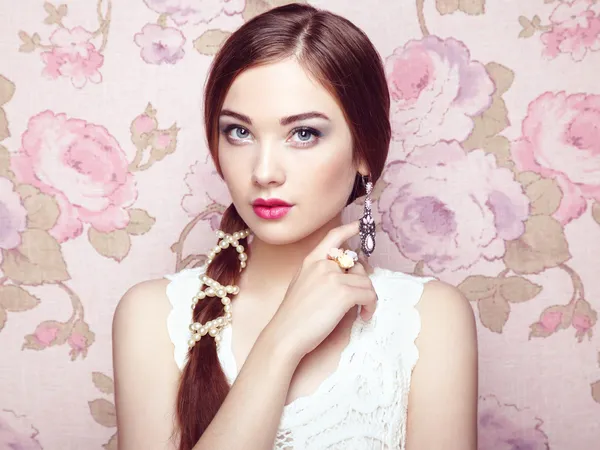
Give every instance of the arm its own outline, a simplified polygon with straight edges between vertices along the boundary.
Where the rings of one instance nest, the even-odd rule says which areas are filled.
[[[168,335],[166,323],[171,307],[165,293],[168,280],[155,280],[136,285],[126,293],[119,303],[113,320],[113,354],[115,385],[115,399],[118,427],[118,442],[120,450],[177,450],[177,441],[171,438],[175,429],[175,406],[178,384],[181,374],[173,358],[173,346]],[[267,327],[255,344],[226,399],[208,428],[193,450],[211,449],[242,448],[249,450],[271,450],[293,373],[298,363],[277,340],[271,338]]]
[[[418,450],[440,448],[447,450],[477,450],[477,388],[478,381],[477,340],[475,323],[472,308],[457,289],[442,282],[434,281],[427,283],[418,306],[422,321],[422,328],[416,343],[419,350],[419,359],[413,372],[409,397],[406,450]]]
[[[222,406],[202,437],[193,450],[220,449],[273,450],[276,433],[279,425],[292,376],[299,362],[275,338],[271,338],[268,325],[255,343]]]
[[[173,357],[173,347],[169,337],[166,325],[166,318],[171,308],[165,293],[168,280],[153,280],[136,285],[125,294],[118,304],[113,320],[113,364],[115,387],[115,404],[117,413],[118,447],[122,450],[144,449],[151,450],[174,450],[178,447],[171,440],[173,429],[175,410],[175,401],[180,373]]]

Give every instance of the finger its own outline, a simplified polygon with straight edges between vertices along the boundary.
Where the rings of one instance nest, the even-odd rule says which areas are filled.
[[[376,307],[376,303],[371,303],[367,305],[361,305],[360,315],[364,321],[368,321],[371,319],[375,312]]]
[[[372,289],[372,285],[371,280],[363,275],[359,274],[345,273],[346,274],[341,274],[339,278],[341,284],[352,287],[363,289]]]
[[[374,313],[377,306],[377,295],[372,286],[368,286],[370,287],[365,289],[358,288],[354,288],[356,293],[351,301],[355,304],[360,306],[360,314],[362,318],[366,321],[370,320]]]
[[[354,290],[350,300],[353,305],[350,306],[359,305],[360,309],[360,314],[363,320],[367,321],[371,319],[377,307],[377,296],[370,278],[367,274],[365,269],[359,262],[351,268],[349,272],[340,274],[339,278],[340,282]]]
[[[361,304],[361,309],[360,314],[365,321],[370,320],[375,312],[378,302],[378,298],[376,292],[372,289],[367,297],[366,296],[367,301],[363,304]]]
[[[370,265],[367,257],[365,257],[364,253],[360,252],[358,254],[358,263],[362,264],[365,268],[370,267]]]
[[[372,286],[371,278],[367,272],[365,267],[359,263],[356,263],[352,268],[348,269],[348,271],[344,274],[350,275],[357,276],[361,278],[366,282],[368,286]]]
[[[376,309],[377,297],[370,277],[369,277],[365,267],[359,262],[352,267],[346,275],[347,276],[355,275],[364,280],[362,285],[360,281],[356,281],[356,285],[361,287],[370,291],[367,298],[371,300],[364,304],[361,304],[361,309],[360,313],[362,318],[366,321],[370,320]],[[372,297],[373,293],[375,293],[375,299],[373,302]]]
[[[329,231],[323,239],[309,254],[305,259],[314,261],[325,258],[331,248],[338,248],[347,240],[359,233],[359,222],[358,220],[335,228]]]
[[[348,273],[353,274],[361,275],[366,277],[367,273],[365,267],[361,263],[359,258],[359,261],[355,263],[353,267],[348,270]]]

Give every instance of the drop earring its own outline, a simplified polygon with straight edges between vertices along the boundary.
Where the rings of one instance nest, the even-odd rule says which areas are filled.
[[[368,259],[373,252],[375,247],[375,224],[372,215],[371,208],[372,204],[371,195],[373,185],[368,176],[361,176],[366,192],[366,196],[364,202],[364,212],[359,222],[359,232],[361,243],[361,249]]]

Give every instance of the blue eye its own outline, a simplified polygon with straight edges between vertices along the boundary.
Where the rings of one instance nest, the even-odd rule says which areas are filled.
[[[250,135],[250,131],[245,128],[238,125],[231,124],[224,127],[221,132],[224,134],[228,141],[235,143],[239,143],[240,141],[244,141],[248,139]]]
[[[307,127],[300,127],[292,130],[292,136],[297,136],[297,140],[293,141],[297,146],[304,147],[312,145],[317,143],[319,139],[323,134],[319,131],[313,128]]]
[[[301,141],[307,141],[314,135],[310,131],[306,129],[302,129],[297,132],[297,134]]]
[[[234,133],[235,137],[238,138],[242,139],[246,138],[249,134],[249,131],[243,128],[237,127],[236,126]]]
[[[230,137],[234,138],[235,139],[243,139],[247,138],[250,134],[248,130],[242,127],[235,125],[229,125],[224,129],[224,133]]]
[[[320,131],[310,127],[298,127],[290,131],[290,136],[287,141],[293,146],[298,147],[307,147],[315,145],[324,134]],[[229,124],[224,127],[221,132],[231,144],[243,145],[248,143],[252,140],[252,135],[250,131],[242,126],[234,124]]]

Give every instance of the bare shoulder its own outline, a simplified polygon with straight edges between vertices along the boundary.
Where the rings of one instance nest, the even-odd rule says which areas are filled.
[[[113,352],[141,351],[159,344],[163,347],[170,341],[166,327],[167,319],[171,306],[165,291],[170,280],[162,279],[154,279],[141,282],[129,288],[118,303],[114,314],[112,327],[113,337]]]
[[[470,339],[475,337],[475,323],[473,310],[469,302],[463,295],[458,288],[442,281],[432,280],[425,284],[422,296],[417,306],[422,319],[422,330],[420,336],[426,339],[435,339],[438,334],[452,333],[460,335],[464,339]]]
[[[139,283],[131,287],[120,299],[113,318],[113,359],[117,421],[119,429],[119,448],[127,450],[135,448],[156,449],[173,449],[177,446],[171,439],[174,428],[175,406],[180,373],[173,356],[174,347],[170,339],[167,327],[167,319],[172,307],[165,291],[170,281],[166,279],[156,279]]]
[[[169,280],[165,279],[155,279],[141,282],[131,287],[120,300],[114,314],[112,327],[113,339],[113,353],[116,372],[130,361],[143,359],[146,354],[165,359],[173,360],[173,348],[167,331],[167,318],[171,310],[171,306],[167,296],[166,291]]]
[[[155,319],[165,318],[171,308],[166,293],[166,288],[170,281],[164,278],[159,278],[140,282],[130,287],[120,300],[115,311],[113,323],[113,327],[118,327],[123,323],[129,326],[134,325],[138,322],[145,322],[149,319]]]
[[[421,319],[421,330],[417,338],[416,343],[420,353],[420,360],[443,363],[444,359],[453,355],[457,359],[461,354],[467,359],[475,359],[477,351],[477,340],[476,325],[473,310],[469,302],[463,295],[458,288],[442,281],[433,280],[426,283],[420,300],[417,306]]]
[[[478,364],[476,327],[472,307],[457,288],[441,281],[429,281],[425,285],[422,295],[417,307],[421,317],[421,330],[416,340],[419,356],[412,375],[408,409],[407,450],[427,448],[444,448],[448,450],[476,450],[477,392],[478,382],[477,378]],[[430,433],[431,429],[435,429],[437,433]]]

